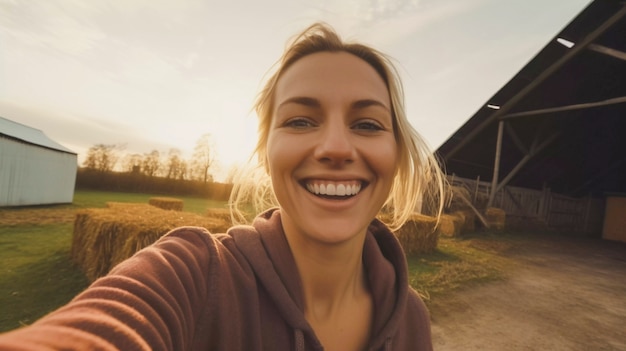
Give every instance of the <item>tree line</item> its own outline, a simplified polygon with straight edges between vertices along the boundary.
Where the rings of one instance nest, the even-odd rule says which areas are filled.
[[[191,158],[187,160],[183,158],[180,150],[173,148],[163,155],[157,150],[142,154],[124,154],[125,146],[118,144],[96,144],[88,149],[86,157],[77,173],[76,188],[110,191],[137,192],[174,195],[207,197],[218,200],[227,200],[233,185],[215,182],[212,173],[216,165],[215,149],[208,133],[198,139]]]
[[[121,144],[96,144],[89,148],[85,159],[82,165],[85,169],[102,173],[115,172],[141,174],[150,177],[161,177],[169,179],[202,181],[203,183],[212,182],[213,178],[212,172],[216,164],[215,149],[210,134],[204,134],[197,141],[190,159],[184,159],[180,150],[175,148],[170,149],[167,153],[163,154],[157,150],[142,154],[135,153],[131,154],[124,153],[125,146]]]

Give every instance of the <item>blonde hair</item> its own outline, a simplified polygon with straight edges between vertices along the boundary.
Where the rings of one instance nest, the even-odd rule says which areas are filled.
[[[234,223],[246,223],[251,210],[254,214],[278,205],[268,174],[267,143],[272,117],[274,95],[277,83],[285,70],[305,56],[320,52],[347,52],[363,60],[375,69],[385,83],[390,95],[395,136],[398,149],[398,167],[390,193],[379,216],[392,230],[399,229],[414,211],[417,203],[424,203],[430,214],[440,214],[443,207],[443,195],[444,178],[437,161],[419,133],[411,126],[405,114],[403,90],[399,76],[390,59],[382,53],[363,44],[343,42],[333,29],[325,23],[315,23],[294,38],[278,62],[278,67],[268,80],[258,96],[254,106],[259,118],[258,139],[253,157],[257,155],[257,162],[253,167],[240,174],[231,194],[230,203]]]

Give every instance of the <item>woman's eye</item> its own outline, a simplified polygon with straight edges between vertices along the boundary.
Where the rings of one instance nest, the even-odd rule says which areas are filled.
[[[288,120],[283,126],[298,129],[304,129],[309,128],[313,126],[312,122],[306,119],[302,118],[293,118],[295,119]]]
[[[384,129],[381,125],[375,122],[369,121],[363,121],[357,123],[353,125],[353,129],[369,131],[379,131]]]

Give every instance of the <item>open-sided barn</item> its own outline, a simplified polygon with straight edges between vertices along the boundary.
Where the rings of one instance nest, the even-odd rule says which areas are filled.
[[[468,179],[487,181],[490,205],[508,199],[519,208],[518,214],[532,216],[548,224],[556,224],[573,229],[599,232],[603,227],[606,235],[608,214],[616,212],[622,218],[626,217],[626,206],[619,210],[604,207],[617,203],[610,198],[626,196],[626,2],[614,0],[594,0],[559,33],[547,45],[437,150],[449,174]],[[536,190],[538,201],[526,200],[523,194],[503,190],[517,187]],[[588,220],[600,211],[600,223],[590,224]],[[554,211],[555,200],[570,203]],[[626,229],[620,228],[621,239],[626,241]],[[560,195],[547,202],[547,193]]]
[[[67,203],[71,203],[73,199],[77,167],[77,154],[52,140],[41,131],[0,117],[0,206],[16,206]]]

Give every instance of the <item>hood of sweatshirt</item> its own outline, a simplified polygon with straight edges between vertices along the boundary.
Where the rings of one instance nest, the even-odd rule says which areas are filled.
[[[282,227],[280,209],[271,209],[259,215],[251,226],[239,226],[231,228],[228,232],[234,239],[237,246],[249,262],[259,280],[273,300],[286,322],[293,328],[296,342],[296,350],[304,350],[305,338],[309,340],[309,344],[318,350],[322,347],[314,332],[304,316],[304,300],[299,273]],[[374,220],[369,226],[363,249],[363,261],[374,303],[374,317],[369,350],[386,350],[390,348],[392,339],[399,326],[406,306],[409,293],[407,267],[403,252],[397,240],[387,227],[378,220]]]

